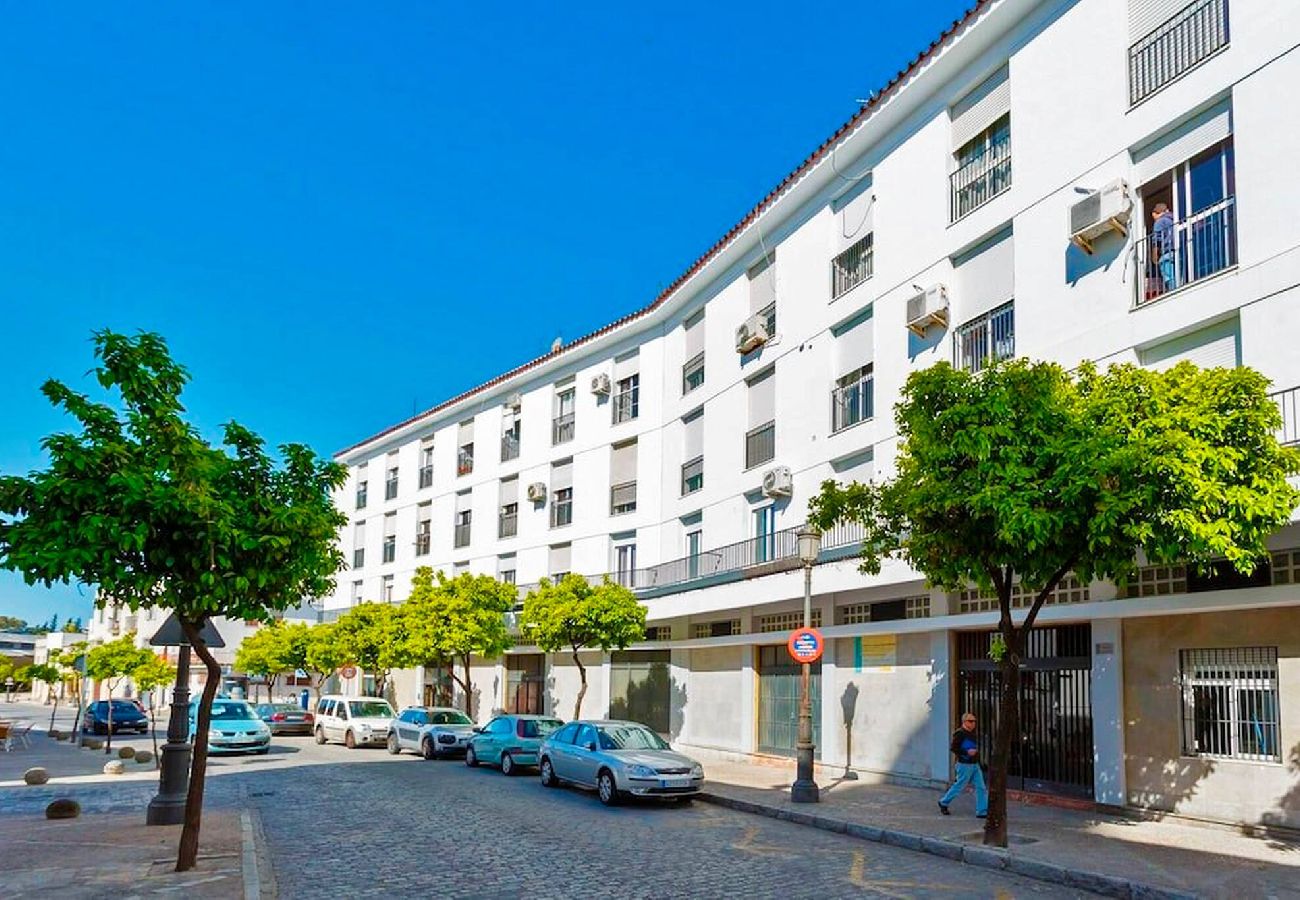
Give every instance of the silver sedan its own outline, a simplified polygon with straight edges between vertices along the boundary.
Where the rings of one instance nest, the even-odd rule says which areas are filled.
[[[608,806],[615,805],[627,796],[687,800],[701,790],[704,778],[703,766],[686,755],[676,752],[653,730],[639,723],[623,721],[575,721],[551,734],[542,744],[539,753],[539,771],[543,786],[553,787],[563,782],[596,790],[601,802]]]
[[[387,740],[388,753],[397,754],[406,749],[417,751],[428,761],[446,756],[464,754],[469,740],[473,735],[474,722],[461,711],[453,708],[435,707],[407,707],[395,718]]]

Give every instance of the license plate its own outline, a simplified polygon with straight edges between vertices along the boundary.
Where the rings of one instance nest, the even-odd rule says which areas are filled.
[[[668,778],[660,780],[660,788],[667,788],[689,786],[689,779],[685,778]]]

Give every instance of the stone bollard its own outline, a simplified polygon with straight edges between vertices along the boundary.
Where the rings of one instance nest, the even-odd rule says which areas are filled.
[[[117,754],[119,758],[125,760],[134,758],[136,754],[135,748],[128,746],[123,746],[118,750]]]
[[[50,729],[47,733],[50,738],[57,740],[62,740],[64,736],[61,730],[54,729]]]
[[[102,750],[104,746],[104,742],[98,739],[87,737],[82,739],[82,747],[86,749],[95,750]]]
[[[122,775],[125,771],[124,763],[120,760],[112,760],[104,764],[103,773],[107,775]]]
[[[147,750],[139,750],[134,754],[134,758],[137,763],[144,764],[151,763],[153,760],[153,755],[151,751]]]
[[[42,785],[48,782],[49,778],[48,772],[43,767],[34,767],[29,769],[23,774],[24,782],[29,785]]]
[[[61,798],[53,801],[46,806],[45,814],[47,819],[69,819],[78,817],[80,813],[80,807],[77,801],[67,798]]]

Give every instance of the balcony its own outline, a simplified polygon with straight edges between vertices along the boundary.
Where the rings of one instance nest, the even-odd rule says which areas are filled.
[[[770,461],[775,457],[775,422],[771,421],[748,432],[745,437],[745,468],[749,469]]]
[[[1135,105],[1174,81],[1229,44],[1228,0],[1195,0],[1134,44],[1129,48],[1129,105]]]
[[[1015,353],[1014,304],[1008,303],[961,326],[954,335],[954,367],[976,374],[994,363],[1013,357]]]
[[[628,514],[635,511],[637,502],[637,482],[632,481],[616,485],[611,487],[611,502],[610,515],[616,515]]]
[[[573,440],[575,433],[575,417],[573,413],[558,415],[553,419],[552,428],[552,443],[556,445]]]
[[[1277,392],[1271,395],[1279,407],[1282,418],[1282,427],[1278,433],[1277,438],[1280,443],[1287,446],[1300,446],[1300,387],[1293,388]]]
[[[456,524],[454,530],[454,547],[458,549],[469,546],[471,539],[471,522],[463,522],[465,523]]]
[[[950,175],[950,221],[955,222],[1009,189],[1012,183],[1010,134],[1009,130],[996,132],[994,137],[983,150]]]
[[[873,417],[874,411],[873,372],[867,371],[833,389],[831,397],[832,407],[832,432],[838,432]]]
[[[501,440],[501,450],[500,461],[505,462],[518,458],[520,454],[520,435],[516,432],[507,432],[502,435]]]
[[[518,518],[517,511],[512,509],[511,511],[503,511],[499,514],[498,529],[498,534],[499,538],[509,538],[517,535],[517,526]]]
[[[433,482],[433,466],[430,464],[419,467],[418,484],[420,489],[424,489],[430,487]]]
[[[1135,240],[1135,306],[1140,306],[1237,265],[1237,241],[1235,215],[1235,197],[1228,197],[1174,225],[1170,235],[1151,235]]]
[[[457,466],[457,476],[459,477],[472,473],[474,464],[474,446],[472,443],[463,446],[458,449]]]

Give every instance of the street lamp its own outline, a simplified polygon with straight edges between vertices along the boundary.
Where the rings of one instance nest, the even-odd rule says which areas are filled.
[[[796,751],[797,765],[797,777],[791,789],[791,801],[797,803],[808,803],[819,802],[819,789],[814,779],[814,747],[812,735],[812,718],[810,680],[811,676],[810,663],[802,662],[801,690]],[[810,526],[805,526],[796,533],[799,557],[804,569],[804,605],[803,628],[811,628],[811,584],[812,570],[817,560],[821,541],[821,532]]]

